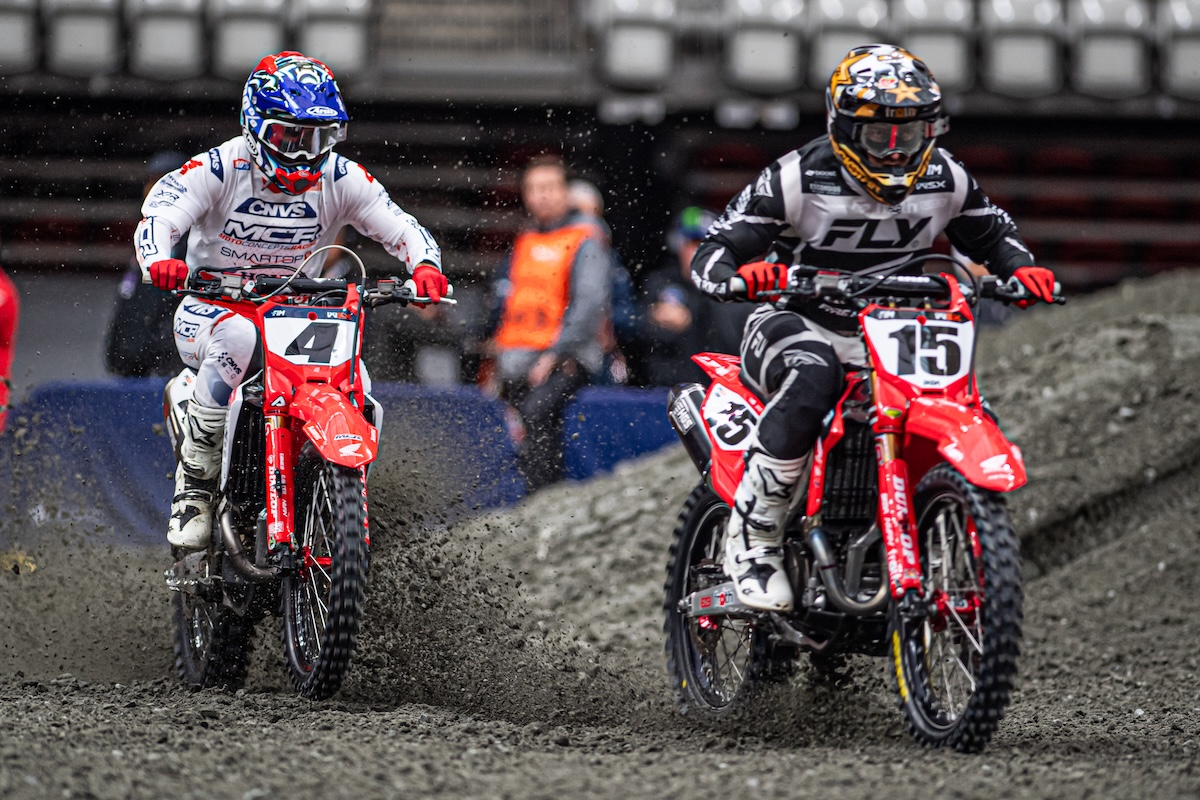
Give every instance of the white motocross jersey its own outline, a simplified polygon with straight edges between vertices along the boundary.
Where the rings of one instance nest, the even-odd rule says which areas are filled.
[[[341,228],[348,224],[385,247],[389,253],[412,267],[424,261],[441,269],[440,249],[426,229],[391,200],[386,190],[363,166],[332,152],[317,186],[299,195],[282,194],[269,183],[253,163],[244,140],[240,135],[191,159],[179,169],[160,178],[147,197],[142,208],[143,218],[135,233],[137,256],[145,277],[150,264],[169,257],[173,245],[189,232],[186,262],[193,269],[204,267],[219,271],[247,271],[262,274],[289,274],[314,250],[332,243]],[[320,277],[327,253],[321,253],[306,265],[304,275]]]

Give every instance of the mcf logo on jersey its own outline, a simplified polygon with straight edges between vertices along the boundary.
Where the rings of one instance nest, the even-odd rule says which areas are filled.
[[[251,221],[231,220],[226,221],[221,234],[221,238],[230,241],[285,245],[301,245],[310,243],[318,239],[322,229],[320,225],[300,226],[281,226]]]

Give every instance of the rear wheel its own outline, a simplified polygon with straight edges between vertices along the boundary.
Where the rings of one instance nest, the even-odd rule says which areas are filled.
[[[191,556],[188,562],[188,571],[179,577],[186,581],[196,581],[197,585],[174,593],[173,610],[175,663],[180,678],[185,684],[199,688],[217,687],[233,691],[244,686],[253,642],[254,625],[246,616],[240,615],[221,602],[219,575],[216,581],[212,580],[213,555],[209,552]]]
[[[891,641],[899,703],[910,731],[921,744],[937,747],[952,747],[961,752],[978,752],[984,748],[996,730],[1009,701],[1015,675],[1021,635],[1023,597],[1019,560],[1019,546],[1002,495],[975,487],[946,463],[930,471],[918,486],[915,501],[926,613],[909,615],[894,612]]]
[[[722,567],[728,506],[702,482],[690,494],[679,517],[669,555],[664,601],[667,669],[670,681],[683,709],[695,708],[714,716],[724,715],[747,698],[756,684],[777,677],[787,677],[784,666],[776,663],[765,631],[756,626],[753,619],[724,616],[704,616],[693,618],[679,610],[679,602],[693,592],[730,581]]]
[[[282,581],[282,635],[288,672],[299,693],[311,699],[324,699],[333,695],[342,685],[354,654],[363,611],[367,566],[365,487],[361,471],[324,462],[310,445],[302,453],[297,471],[297,541],[297,571]]]

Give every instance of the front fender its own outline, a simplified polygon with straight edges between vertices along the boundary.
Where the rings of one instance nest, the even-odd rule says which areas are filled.
[[[1008,441],[992,417],[980,411],[945,399],[919,397],[912,400],[905,424],[905,433],[911,438],[924,440],[933,446],[943,459],[954,467],[971,483],[985,489],[1001,492],[1011,491],[1025,484],[1027,476],[1020,448]]]
[[[351,405],[344,395],[324,384],[303,384],[298,387],[290,405],[291,413],[303,422],[302,430],[324,458],[330,462],[351,468],[358,468],[370,463],[376,458],[378,447],[378,430],[367,421],[360,410]]]

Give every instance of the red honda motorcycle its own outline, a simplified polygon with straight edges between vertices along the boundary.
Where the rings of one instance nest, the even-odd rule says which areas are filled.
[[[259,334],[262,368],[235,389],[230,402],[212,536],[207,549],[186,556],[167,572],[168,587],[174,592],[175,654],[179,676],[189,686],[235,689],[244,684],[255,624],[268,613],[280,614],[286,666],[298,693],[312,699],[328,698],[343,685],[355,648],[362,615],[369,560],[367,468],[377,456],[382,409],[368,393],[360,360],[365,309],[389,303],[430,302],[397,278],[382,279],[369,286],[361,260],[347,250],[358,263],[361,281],[299,278],[303,263],[289,278],[197,271],[186,292],[252,320]],[[184,414],[194,391],[195,372],[185,368],[164,390],[164,418],[178,460]]]
[[[973,308],[981,297],[1011,303],[1030,297],[1019,283],[988,278],[962,283],[950,274],[869,276],[799,267],[786,294],[843,299],[856,307],[869,364],[847,376],[844,390],[819,439],[785,527],[785,564],[796,600],[793,612],[763,612],[743,606],[722,566],[726,525],[750,436],[764,405],[739,379],[739,358],[709,353],[693,357],[712,379],[707,391],[698,384],[677,385],[668,400],[668,417],[703,476],[682,509],[670,550],[664,603],[667,667],[681,706],[720,716],[728,713],[763,683],[786,679],[806,652],[818,674],[833,670],[848,653],[886,657],[908,731],[923,745],[977,752],[989,742],[1010,699],[1021,637],[1022,591],[1018,540],[1002,496],[1027,481],[1021,451],[1005,437],[980,394],[973,371],[976,336]],[[953,260],[945,256],[926,256],[898,265],[894,272],[931,260]]]

